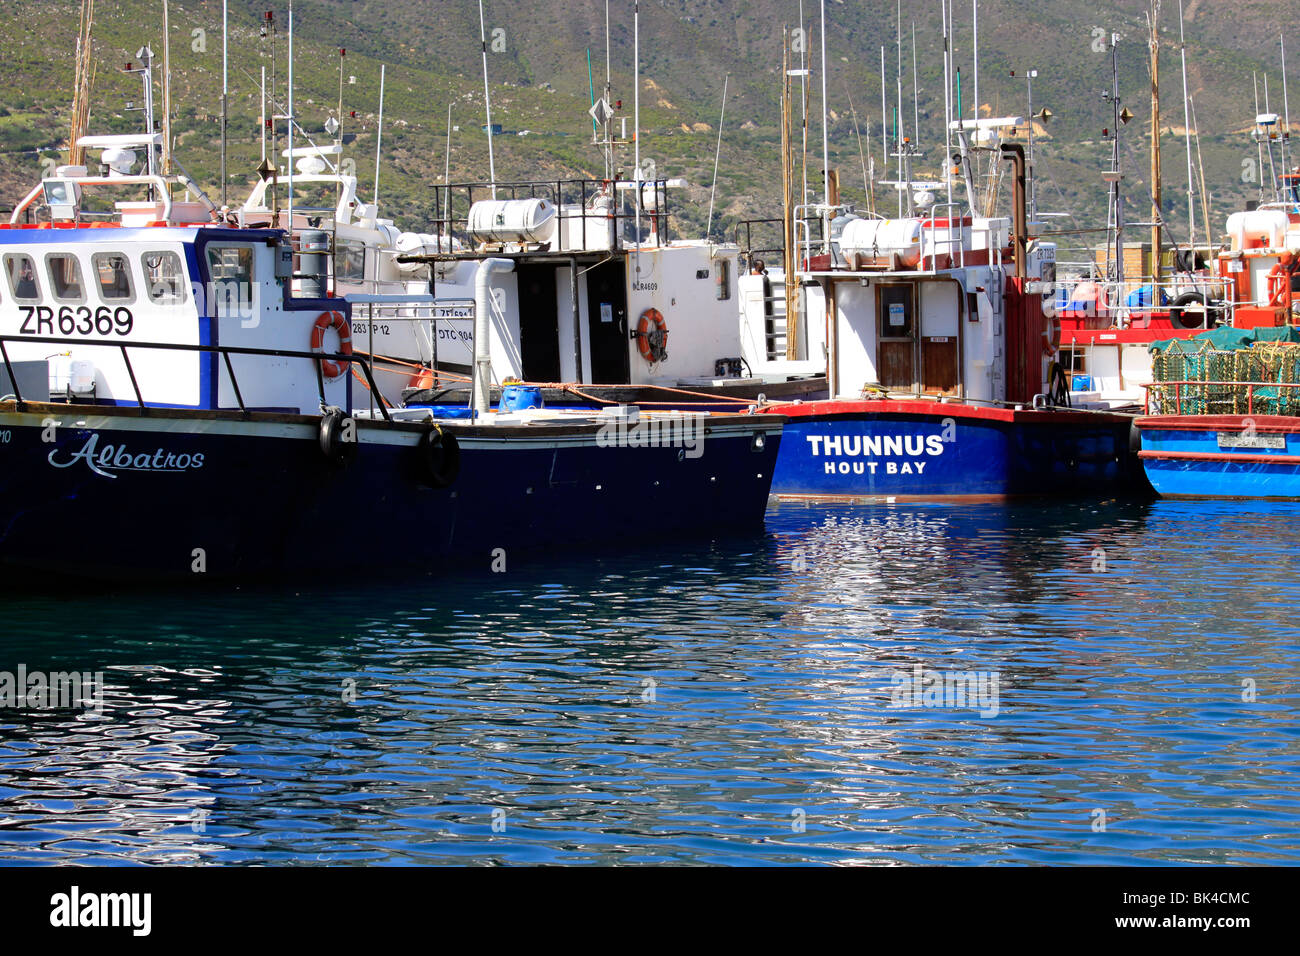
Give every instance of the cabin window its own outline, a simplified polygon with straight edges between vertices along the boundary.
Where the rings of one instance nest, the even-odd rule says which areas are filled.
[[[130,303],[134,298],[130,270],[126,256],[119,253],[95,253],[92,257],[92,265],[99,287],[100,298],[107,303]]]
[[[730,285],[730,261],[725,259],[714,260],[716,275],[716,297],[717,301],[729,300],[731,296]]]
[[[365,266],[366,248],[363,242],[352,240],[339,240],[336,245],[334,264],[334,270],[335,280],[339,282],[362,282],[365,278]]]
[[[210,279],[209,306],[212,315],[251,317],[254,291],[254,252],[250,246],[222,246],[208,245],[207,252]]]
[[[186,298],[184,271],[181,259],[177,253],[169,251],[145,252],[141,258],[147,293],[151,302],[162,305],[171,305],[183,303]]]
[[[910,285],[883,285],[879,286],[878,298],[879,304],[879,338],[884,339],[911,339],[914,333],[913,291]]]
[[[85,293],[79,261],[74,255],[65,253],[53,253],[46,256],[46,262],[49,270],[54,297],[58,302],[73,303],[81,303],[85,301]]]
[[[26,254],[9,254],[4,257],[4,263],[11,293],[17,301],[38,302],[41,297],[40,289],[33,259]]]
[[[210,279],[214,282],[233,282],[251,284],[253,280],[253,251],[251,247],[243,246],[209,246],[207,251]]]

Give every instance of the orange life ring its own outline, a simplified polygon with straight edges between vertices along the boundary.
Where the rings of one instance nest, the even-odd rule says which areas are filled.
[[[1054,314],[1049,317],[1045,316],[1047,320],[1042,333],[1042,345],[1044,356],[1051,357],[1059,351],[1061,335],[1061,325],[1059,317]]]
[[[1284,254],[1279,262],[1272,267],[1267,276],[1267,288],[1269,299],[1268,305],[1275,308],[1289,306],[1291,298],[1291,276],[1295,266],[1291,256]]]
[[[662,314],[655,307],[644,310],[639,319],[636,335],[640,355],[649,363],[653,364],[664,361],[667,357],[668,328]]]
[[[324,339],[326,330],[334,328],[338,335],[339,341],[338,354],[352,355],[350,327],[342,312],[326,312],[320,314],[313,325],[310,343],[311,352],[323,352]],[[350,366],[350,362],[326,359],[321,361],[322,372],[325,379],[334,379],[345,373]]]

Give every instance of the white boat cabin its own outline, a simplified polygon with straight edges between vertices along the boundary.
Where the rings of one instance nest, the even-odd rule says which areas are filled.
[[[672,180],[642,183],[644,201],[638,233],[635,213],[615,210],[609,183],[528,184],[514,189],[574,196],[574,201],[555,203],[550,198],[476,199],[468,186],[463,221],[467,233],[466,251],[424,257],[433,264],[433,287],[443,316],[454,314],[454,303],[473,300],[479,262],[486,257],[512,259],[515,268],[496,277],[490,302],[490,355],[494,383],[513,377],[532,382],[649,385],[690,388],[722,383],[775,381],[824,375],[824,354],[796,363],[771,353],[753,327],[754,282],[740,274],[742,261],[737,244],[667,238],[665,195]],[[472,350],[472,322],[439,320],[436,354],[428,358],[440,368],[468,368]],[[615,194],[636,188],[633,183],[615,183]]]
[[[290,241],[281,230],[220,226],[211,202],[173,201],[170,195],[183,185],[200,197],[196,186],[153,174],[132,174],[129,145],[153,146],[153,137],[86,137],[82,145],[106,150],[107,173],[92,177],[84,167],[60,167],[17,207],[8,224],[0,225],[0,334],[11,375],[0,364],[9,394],[25,384],[21,397],[123,405],[317,412],[323,402],[316,361],[308,357],[220,353],[217,349],[336,352],[351,305],[340,299],[295,296],[292,285],[295,263]],[[323,376],[325,403],[350,408],[354,374],[341,362]],[[96,204],[89,193],[100,188],[146,190],[146,199]]]

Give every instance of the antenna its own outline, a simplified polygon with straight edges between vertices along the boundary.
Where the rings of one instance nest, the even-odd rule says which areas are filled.
[[[381,64],[381,79],[379,95],[379,110],[378,114],[376,148],[374,190],[374,203],[378,205],[379,197],[379,185],[380,163],[382,141],[386,64]],[[493,175],[493,182],[495,188],[495,179]]]
[[[489,159],[489,171],[491,183],[492,197],[496,200],[496,182],[493,147],[493,130],[490,101],[490,92],[488,80],[486,35],[483,2],[479,0],[478,4],[480,16],[480,21],[482,56],[482,67],[485,97],[486,125]],[[381,81],[381,101],[382,99],[382,79]]]
[[[221,183],[221,200],[223,207],[227,205],[228,199],[227,172],[227,132],[228,110],[228,4],[227,0],[222,1],[222,84],[221,145],[220,167]]]
[[[951,138],[952,107],[951,86],[951,21],[949,7],[950,0],[942,0],[944,83],[944,98],[945,120],[944,124],[945,140],[944,164],[947,201],[951,208],[952,198],[952,182],[951,159],[952,155]]]
[[[339,94],[337,116],[338,127],[336,131],[337,136],[336,143],[341,145],[343,140],[342,124],[343,116],[343,92],[344,62],[346,54],[346,48],[339,48]]]
[[[804,22],[804,7],[803,0],[799,2],[799,35],[801,39],[800,58],[800,75],[802,119],[802,154],[803,160],[802,201],[806,202],[808,193],[807,175],[808,119],[808,80],[809,74],[807,68],[807,35]]]
[[[1162,225],[1163,217],[1161,204],[1162,192],[1162,160],[1159,137],[1160,131],[1159,78],[1159,36],[1158,21],[1160,10],[1160,0],[1152,0],[1148,14],[1151,91],[1151,129],[1150,188],[1152,199],[1152,214],[1151,237],[1152,262],[1151,271],[1153,279],[1157,284],[1161,278]]]
[[[1269,162],[1270,180],[1275,201],[1279,200],[1278,183],[1272,148],[1272,134],[1266,130],[1264,139],[1267,144],[1267,153]],[[1263,77],[1264,83],[1265,113],[1271,113],[1269,98],[1268,79],[1266,72]],[[1274,116],[1273,125],[1277,124]]]
[[[978,88],[979,41],[978,20],[978,0],[972,0],[973,20],[973,62],[972,91],[974,104],[975,119],[978,120],[980,115],[980,104]]]
[[[260,113],[259,117],[261,148],[261,159],[265,163],[267,154],[266,143],[266,68],[263,64],[261,69],[260,104]]]
[[[882,118],[882,154],[884,165],[884,175],[888,177],[889,169],[889,133],[887,99],[886,91],[885,48],[882,44],[881,49],[881,96]]]
[[[822,108],[824,195],[828,208],[824,214],[825,224],[824,234],[829,250],[830,232],[829,226],[830,220],[829,204],[831,200],[830,193],[828,119],[827,86],[826,35],[825,0],[821,0],[820,7],[821,19],[820,23]]]
[[[874,184],[873,179],[868,172],[867,162],[857,115],[846,80],[844,81],[846,97],[848,101],[858,143],[864,181],[864,188],[866,193],[870,211],[874,213]]]
[[[724,85],[721,114],[718,132],[718,139],[715,157],[715,164],[710,194],[710,206],[705,235],[706,240],[710,234],[714,205],[714,195],[716,186],[721,147],[729,78],[729,73],[724,78]]]
[[[452,114],[452,105],[449,101],[447,113],[447,144],[445,158],[445,164],[444,183],[450,190],[450,156],[451,152]]]
[[[294,194],[293,181],[295,166],[293,159],[294,107],[294,81],[293,2],[289,0],[288,7],[288,59],[287,140],[287,148],[289,155],[287,166],[287,197],[288,229],[292,235],[294,221],[293,215],[294,205]]]
[[[163,7],[163,27],[164,31],[163,64],[163,107],[164,111],[163,124],[163,173],[169,176],[171,172],[171,116],[169,52],[170,46],[169,13],[169,3],[164,0]]]
[[[1253,132],[1257,147],[1257,157],[1259,173],[1258,177],[1259,183],[1258,193],[1260,201],[1264,200],[1263,166],[1264,167],[1263,139],[1259,134],[1258,123]],[[1252,71],[1252,77],[1254,88],[1255,114],[1259,116],[1260,112],[1258,74],[1256,71]]]
[[[1284,107],[1284,128],[1281,140],[1282,161],[1284,172],[1291,172],[1288,156],[1288,149],[1290,134],[1289,105],[1286,69],[1287,69],[1284,36],[1279,33],[1281,52]]]
[[[1187,80],[1186,49],[1183,18],[1183,0],[1179,0],[1179,36],[1181,63],[1185,136],[1185,148],[1187,156],[1188,203],[1189,245],[1192,251],[1193,259],[1191,265],[1195,264],[1196,241],[1193,167],[1191,140],[1191,127]]]
[[[611,111],[610,116],[604,123],[606,144],[604,148],[605,168],[605,178],[612,183],[617,178],[614,155],[613,141],[615,137],[613,131],[613,116]],[[609,0],[605,0],[606,66],[606,73],[604,91],[604,99],[607,106],[611,105],[612,91],[611,48],[611,35],[609,5]],[[625,117],[623,121],[625,130]]]
[[[916,24],[914,19],[911,24],[912,32],[912,70],[914,106],[913,144],[919,153],[920,148],[919,135],[919,95],[918,72],[916,49]]]
[[[640,154],[639,125],[640,64],[639,55],[639,0],[634,0],[634,129],[633,133],[636,194],[636,223],[637,233],[636,237],[637,249],[636,271],[639,275],[639,253],[641,242],[641,216],[643,200],[643,190]]]

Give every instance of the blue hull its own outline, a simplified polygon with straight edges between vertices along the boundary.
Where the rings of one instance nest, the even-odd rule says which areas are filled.
[[[1283,416],[1154,416],[1138,420],[1141,437],[1140,459],[1150,482],[1159,494],[1167,497],[1300,499],[1300,420]]]
[[[1014,411],[924,402],[832,402],[776,407],[773,411],[789,416],[772,489],[775,495],[848,498],[971,498],[1040,495],[1106,495],[1136,490],[1140,471],[1133,458],[1130,445],[1131,418],[1120,415],[1092,415],[1055,411]]]
[[[720,418],[692,456],[675,447],[600,447],[594,426],[445,428],[458,437],[461,466],[448,487],[431,487],[418,455],[422,426],[358,423],[356,456],[346,465],[327,461],[318,440],[319,419],[301,416],[252,416],[126,411],[42,405],[24,413],[0,411],[0,563],[27,569],[119,578],[244,577],[304,573],[334,575],[392,567],[489,566],[522,551],[604,542],[755,531],[762,523],[781,435],[761,417]],[[47,418],[64,423],[51,433],[41,423]]]

